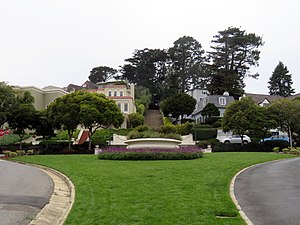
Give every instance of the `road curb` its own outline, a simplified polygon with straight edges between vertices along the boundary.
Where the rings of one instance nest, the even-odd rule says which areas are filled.
[[[232,200],[236,206],[236,207],[238,210],[240,215],[246,223],[248,225],[253,225],[253,223],[251,221],[244,212],[238,202],[234,193],[234,188],[236,179],[241,173],[250,168],[254,166],[256,166],[257,165],[254,165],[247,167],[243,169],[236,174],[231,181],[229,191],[230,189],[230,195]]]
[[[19,163],[27,165],[36,167],[44,172],[52,178],[54,185],[54,190],[49,200],[49,202],[38,214],[31,222],[29,225],[62,225],[65,221],[74,203],[75,199],[75,187],[71,180],[67,176],[60,172],[51,168],[39,165],[32,164],[28,163],[18,162]]]

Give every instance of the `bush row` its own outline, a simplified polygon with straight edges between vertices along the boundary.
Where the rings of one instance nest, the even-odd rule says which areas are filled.
[[[193,136],[194,140],[200,140],[215,139],[217,136],[217,129],[215,128],[193,128],[191,131],[191,132]]]
[[[270,141],[262,143],[257,143],[251,142],[247,144],[242,146],[241,144],[228,144],[222,143],[220,142],[213,145],[212,151],[215,152],[272,152],[274,147],[279,147],[280,150],[284,148],[288,147],[288,142],[282,141],[274,142],[272,141],[268,142]]]
[[[184,153],[180,152],[116,152],[102,153],[98,155],[98,159],[107,160],[189,160],[203,157],[203,153],[201,151],[197,152],[188,152]]]

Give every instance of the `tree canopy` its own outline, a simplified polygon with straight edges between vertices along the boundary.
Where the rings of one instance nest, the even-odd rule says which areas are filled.
[[[171,87],[175,88],[178,92],[183,93],[191,89],[191,88],[202,87],[204,86],[203,81],[205,77],[204,74],[204,64],[205,60],[204,51],[201,45],[197,40],[192,37],[187,36],[183,36],[174,42],[174,46],[168,49],[170,60],[170,65],[168,77],[169,81]]]
[[[201,112],[202,115],[207,117],[209,118],[213,116],[220,116],[220,112],[216,106],[212,103],[208,103],[203,109]]]
[[[96,84],[96,83],[101,82],[105,82],[115,77],[118,71],[110,67],[104,66],[94,67],[90,72],[90,76],[88,77],[90,81]]]
[[[105,95],[96,93],[82,92],[80,91],[69,94],[57,99],[52,103],[50,105],[48,109],[49,113],[49,116],[53,123],[59,125],[57,128],[61,127],[68,131],[69,141],[69,149],[71,149],[71,138],[75,129],[76,129],[78,125],[81,125],[89,131],[89,150],[91,150],[91,146],[92,136],[98,128],[108,128],[109,126],[113,126],[117,128],[123,123],[124,118],[121,112],[114,101],[107,99]]]
[[[250,77],[257,78],[259,74],[251,74],[249,69],[253,66],[259,66],[258,62],[260,57],[260,52],[258,48],[263,45],[262,38],[253,33],[246,33],[246,31],[235,27],[230,27],[223,31],[219,31],[212,42],[214,45],[210,47],[214,50],[208,53],[211,63],[209,66],[209,76],[210,80],[208,86],[208,90],[213,94],[221,94],[227,91],[236,98],[242,95],[245,86],[244,81],[245,76]]]
[[[270,86],[268,86],[270,95],[277,95],[285,97],[290,96],[294,93],[295,93],[294,89],[292,87],[293,82],[292,81],[291,74],[289,74],[289,72],[286,66],[281,62],[279,62],[272,74],[268,83],[269,83]]]
[[[241,100],[232,102],[227,108],[222,119],[222,127],[225,132],[230,130],[234,132],[236,134],[240,135],[242,139],[242,145],[243,143],[243,135],[245,135],[247,131],[249,131],[253,129],[256,122],[256,114],[259,106],[257,106],[251,98],[243,97],[245,98],[241,98]]]
[[[170,116],[178,120],[180,116],[182,121],[184,115],[188,115],[187,116],[191,115],[195,108],[196,102],[196,100],[192,97],[184,93],[180,93],[175,95],[168,98],[161,102],[160,107],[165,116]]]
[[[7,122],[9,115],[10,114],[16,99],[15,98],[15,94],[16,94],[12,88],[10,86],[3,82],[0,82],[0,128]]]
[[[25,130],[33,128],[34,125],[36,121],[35,117],[36,119],[37,112],[33,105],[34,101],[34,99],[28,91],[24,91],[26,92],[18,92],[15,98],[15,100],[11,109],[10,114],[8,114],[8,118],[7,121],[12,129],[14,129],[14,133],[18,134],[20,138],[20,149],[22,149],[22,141],[25,134]]]

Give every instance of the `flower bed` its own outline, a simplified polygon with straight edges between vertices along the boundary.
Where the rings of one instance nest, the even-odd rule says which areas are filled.
[[[144,148],[128,149],[124,147],[109,147],[103,150],[98,156],[99,159],[110,160],[187,160],[199,158],[203,157],[203,152],[199,147],[195,146],[191,146],[187,147],[183,147],[170,149],[170,148],[165,149],[163,148]]]

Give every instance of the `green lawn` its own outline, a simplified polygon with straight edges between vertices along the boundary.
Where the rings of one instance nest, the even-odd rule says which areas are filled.
[[[76,201],[65,224],[76,225],[96,225],[100,224],[107,225],[113,224],[118,225],[168,225],[181,224],[188,225],[201,224],[205,225],[220,224],[245,224],[231,200],[229,193],[229,185],[232,178],[239,170],[253,164],[273,160],[293,157],[288,155],[269,153],[216,153],[212,154],[205,154],[204,158],[187,161],[105,161],[99,160],[93,155],[54,155],[26,156],[15,159],[33,163],[42,164],[56,169],[67,175],[74,183],[76,190]],[[232,216],[232,218],[218,218],[217,215]]]

